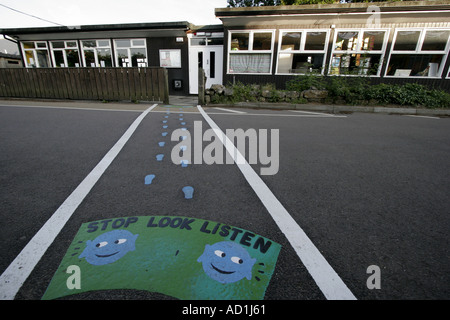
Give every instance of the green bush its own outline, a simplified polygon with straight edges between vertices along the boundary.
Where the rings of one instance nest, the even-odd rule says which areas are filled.
[[[389,85],[382,83],[381,84],[370,86],[365,98],[378,101],[381,104],[391,104],[405,106],[409,106],[433,108],[450,108],[450,94],[440,90],[426,88],[425,86],[414,83],[409,83],[402,85]]]
[[[301,92],[305,90],[312,89],[310,88],[325,89],[326,87],[326,80],[323,76],[319,76],[315,75],[311,75],[295,76],[293,80],[291,80],[286,83],[286,89],[289,91],[294,91]]]
[[[404,106],[409,106],[433,108],[450,108],[450,94],[444,91],[433,89],[429,89],[422,85],[414,83],[409,83],[402,85],[390,85],[383,83],[375,85],[370,84],[369,78],[365,77],[324,76],[308,75],[303,76],[297,76],[286,84],[287,90],[301,92],[313,88],[320,89],[324,89],[328,91],[329,100],[334,101],[344,101],[349,104],[358,104],[371,102],[384,105],[389,104]]]
[[[314,89],[325,90],[329,91],[327,101],[351,104],[371,104],[409,106],[433,108],[450,108],[450,94],[444,91],[433,89],[429,89],[425,86],[414,83],[409,83],[402,85],[395,85],[382,83],[375,85],[371,85],[369,78],[363,77],[327,76],[309,75],[298,75],[286,83],[286,87],[287,91],[295,91],[300,93],[306,90]],[[228,84],[227,88],[232,89],[234,93],[230,96],[220,95],[215,95],[211,98],[211,102],[216,103],[254,102],[258,101],[277,102],[306,103],[308,101],[301,96],[295,99],[284,97],[287,93],[276,89],[274,84],[257,85],[253,84],[244,84],[239,82],[235,84]]]

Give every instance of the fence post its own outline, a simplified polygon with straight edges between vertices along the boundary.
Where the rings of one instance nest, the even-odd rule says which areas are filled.
[[[169,99],[169,82],[168,71],[165,67],[163,70],[164,80],[164,92],[163,103],[168,105],[170,104]]]
[[[205,72],[203,68],[199,68],[198,75],[198,104],[200,105],[204,105],[205,103],[205,87],[206,81]]]

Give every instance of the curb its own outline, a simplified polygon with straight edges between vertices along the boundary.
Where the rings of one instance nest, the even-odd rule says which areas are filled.
[[[394,107],[372,106],[359,106],[337,105],[327,105],[305,104],[274,103],[243,102],[232,104],[208,104],[207,107],[217,107],[240,108],[255,108],[259,109],[292,110],[317,111],[323,111],[333,113],[341,113],[352,112],[371,113],[395,114],[408,115],[440,116],[450,116],[450,109],[434,109],[416,108]]]

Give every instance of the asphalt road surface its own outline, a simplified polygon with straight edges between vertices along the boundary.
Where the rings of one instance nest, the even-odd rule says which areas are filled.
[[[212,221],[250,231],[281,245],[275,268],[264,295],[265,300],[310,300],[343,299],[373,300],[450,299],[449,207],[450,177],[448,162],[450,155],[450,119],[380,114],[333,114],[287,111],[203,108],[204,116],[197,107],[159,105],[148,111],[152,105],[83,107],[75,103],[65,108],[38,106],[10,106],[4,100],[0,105],[0,267],[1,278],[0,293],[3,299],[36,300],[42,298],[81,225],[86,222],[134,216],[181,216]],[[256,130],[259,143],[263,129],[273,138],[278,128],[278,152],[275,144],[268,143],[273,156],[270,163],[276,171],[273,175],[261,175],[260,169],[269,167],[268,163],[249,160],[251,146],[241,151],[251,166],[229,164],[191,164],[186,167],[171,162],[171,152],[179,142],[170,139],[173,130],[183,127],[192,135],[200,125],[202,134],[211,128],[211,121],[224,132],[228,129]],[[131,134],[89,188],[84,188],[85,196],[76,199],[80,203],[67,205],[73,209],[64,222],[52,219],[65,202],[127,132]],[[68,296],[63,299],[175,299],[169,295],[159,292],[126,289],[90,291]],[[183,186],[193,186],[193,199],[184,199]],[[33,243],[40,229],[46,242]],[[151,173],[156,177],[151,184],[146,184],[144,178]],[[165,154],[162,162],[156,159],[157,154]],[[180,285],[168,279],[168,287]],[[203,150],[211,143],[202,141]]]

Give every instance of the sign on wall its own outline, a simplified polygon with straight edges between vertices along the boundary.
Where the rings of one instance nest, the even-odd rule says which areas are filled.
[[[136,216],[101,220],[82,224],[53,278],[42,299],[52,299],[89,291],[120,289],[134,289],[160,293],[181,299],[245,299],[250,300],[263,299],[275,267],[281,247],[278,243],[247,230],[212,221],[178,216]]]
[[[169,68],[181,68],[181,50],[179,49],[161,49],[160,52],[160,67]]]

